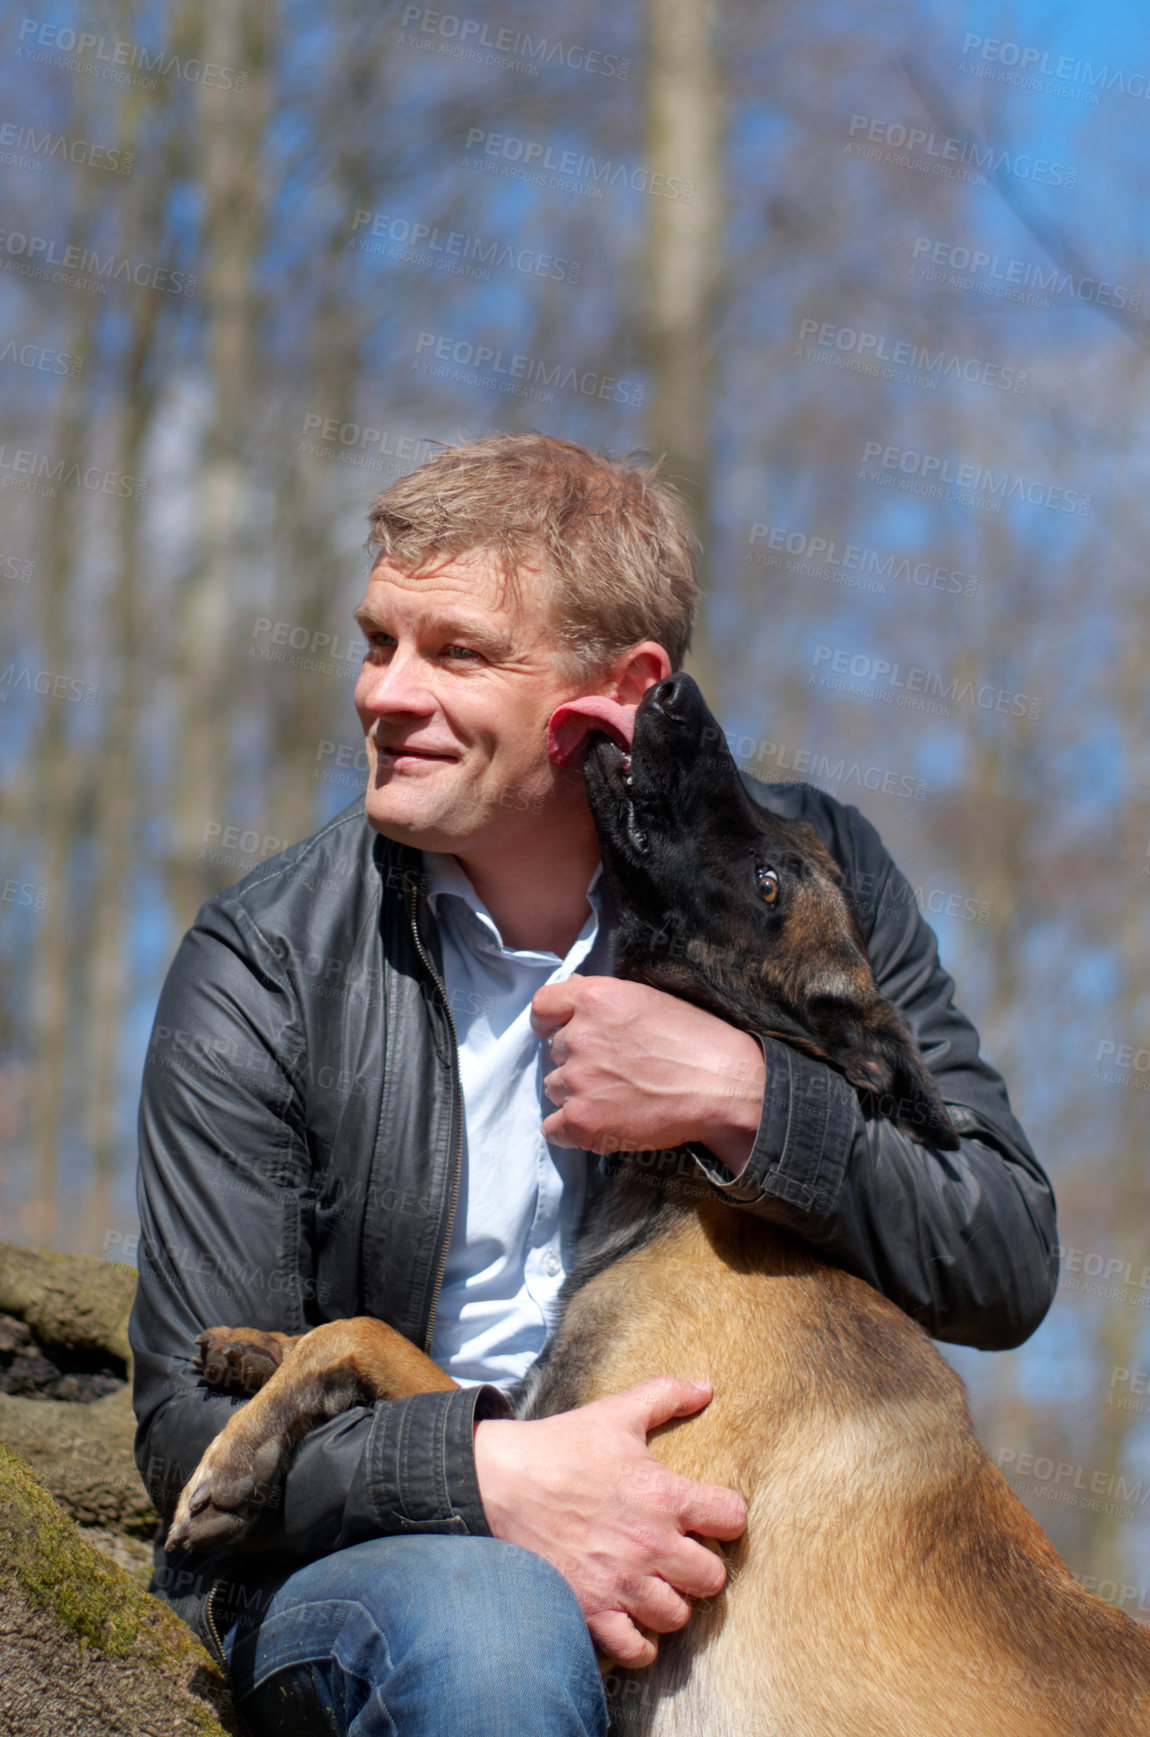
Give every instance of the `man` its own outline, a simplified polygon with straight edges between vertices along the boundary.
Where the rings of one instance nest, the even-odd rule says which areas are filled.
[[[165,982],[144,1079],[140,1126],[140,1287],[132,1324],[140,1469],[164,1516],[235,1400],[205,1389],[192,1364],[195,1334],[220,1322],[298,1332],[323,1320],[373,1313],[431,1352],[462,1388],[354,1410],[309,1433],[249,1546],[226,1557],[167,1561],[156,1583],[225,1659],[254,1732],[602,1732],[607,1706],[593,1648],[636,1666],[724,1581],[721,1561],[697,1539],[737,1537],[747,1516],[737,1493],[670,1477],[645,1449],[648,1430],[707,1404],[709,1386],[665,1378],[552,1419],[514,1421],[504,1394],[541,1351],[600,1151],[690,1145],[718,1197],[782,1225],[885,1291],[939,1337],[992,1348],[1017,1344],[1036,1327],[1053,1297],[1055,1232],[1051,1191],[953,993],[909,889],[862,815],[805,786],[755,787],[761,801],[815,825],[855,891],[877,980],[916,1036],[962,1139],[958,1153],[933,1153],[862,1110],[855,1092],[829,1068],[656,991],[610,977],[612,919],[581,778],[548,759],[548,720],[560,703],[594,694],[625,707],[682,662],[695,598],[689,533],[677,504],[652,473],[540,435],[495,436],[447,450],[384,493],[371,512],[374,564],[358,617],[367,645],[355,696],[369,763],[366,800],[200,909]]]

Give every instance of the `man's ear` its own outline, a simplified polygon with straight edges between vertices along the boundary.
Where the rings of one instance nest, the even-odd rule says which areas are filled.
[[[879,1111],[916,1142],[936,1149],[955,1150],[960,1143],[934,1081],[891,1005],[880,999],[863,1014],[818,1023],[828,1059],[858,1091],[874,1098]]]
[[[645,690],[672,674],[670,658],[664,647],[653,641],[645,641],[632,646],[616,660],[611,672],[618,684],[615,698],[621,705],[637,705]]]

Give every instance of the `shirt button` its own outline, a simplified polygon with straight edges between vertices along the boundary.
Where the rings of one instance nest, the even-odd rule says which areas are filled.
[[[543,1270],[549,1276],[554,1277],[561,1271],[561,1263],[559,1257],[552,1251],[548,1252],[543,1261]]]

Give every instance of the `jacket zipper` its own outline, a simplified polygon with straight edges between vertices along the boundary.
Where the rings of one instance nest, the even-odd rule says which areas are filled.
[[[447,1230],[436,1275],[425,1339],[424,1351],[430,1357],[436,1312],[453,1230],[461,1179],[464,1114],[458,1067],[458,1036],[445,987],[424,947],[419,933],[416,913],[418,890],[414,884],[411,889],[410,921],[417,950],[442,999],[452,1036],[455,1055],[453,1067],[453,1089],[456,1114],[456,1138],[453,1176]]]
[[[218,1578],[213,1581],[206,1598],[204,1609],[204,1617],[205,1625],[215,1646],[219,1664],[227,1676],[229,1667],[226,1654],[214,1620],[213,1604],[216,1593],[223,1584],[223,1578]]]

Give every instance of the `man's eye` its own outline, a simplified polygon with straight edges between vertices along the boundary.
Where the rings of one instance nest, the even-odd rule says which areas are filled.
[[[390,651],[398,645],[395,636],[381,630],[365,633],[365,655]],[[480,655],[474,648],[455,644],[450,644],[442,648],[442,655],[452,661],[465,661],[478,660]]]

